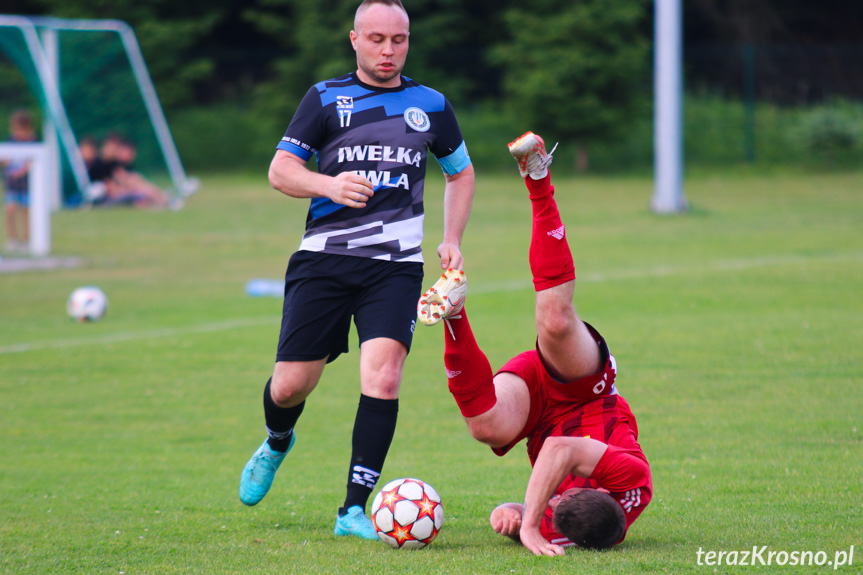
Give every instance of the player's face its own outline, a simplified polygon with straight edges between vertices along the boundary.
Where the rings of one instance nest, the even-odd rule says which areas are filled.
[[[96,159],[98,155],[98,151],[94,145],[88,142],[82,142],[79,147],[83,160],[88,163]]]
[[[400,76],[406,60],[409,42],[409,20],[407,14],[397,6],[389,6],[381,4],[373,4],[358,15],[354,29],[350,34],[352,44],[357,54],[358,76],[365,83],[381,87],[398,87],[401,82]]]
[[[123,144],[118,146],[116,152],[116,156],[119,161],[127,163],[131,163],[135,158],[136,154],[136,150],[134,147],[127,144]]]

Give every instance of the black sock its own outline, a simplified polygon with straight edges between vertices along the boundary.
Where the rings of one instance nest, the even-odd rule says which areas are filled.
[[[388,400],[374,398],[361,394],[353,431],[351,464],[348,475],[347,492],[344,507],[339,510],[341,516],[350,506],[359,505],[364,509],[381,473],[395,431],[398,412],[398,399]]]
[[[270,389],[272,377],[270,378],[265,387],[263,400],[266,426],[269,437],[267,441],[272,450],[285,453],[290,444],[294,427],[304,408],[305,401],[294,407],[284,408],[277,406],[272,398]]]

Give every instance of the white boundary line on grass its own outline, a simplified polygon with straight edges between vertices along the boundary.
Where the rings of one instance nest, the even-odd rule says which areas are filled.
[[[612,270],[608,272],[579,274],[577,281],[583,283],[599,283],[609,281],[658,277],[685,274],[713,273],[809,263],[814,261],[827,262],[863,261],[863,252],[843,252],[808,256],[792,255],[769,256],[709,262],[703,265],[687,266],[662,265],[651,268],[636,268],[624,270]],[[277,316],[267,316],[180,327],[117,333],[94,337],[16,344],[0,346],[0,355],[4,355],[48,349],[58,349],[78,346],[111,344],[129,341],[165,337],[175,337],[180,335],[210,333],[238,328],[274,325],[278,320]],[[532,288],[531,280],[516,280],[484,286],[470,290],[474,294],[482,294],[517,291]]]
[[[863,252],[844,252],[805,256],[795,255],[767,256],[708,262],[702,265],[664,265],[651,268],[634,268],[623,270],[612,270],[602,273],[577,273],[577,283],[600,283],[608,281],[670,276],[675,275],[690,275],[763,268],[776,266],[799,265],[816,261],[823,262],[863,261]],[[480,294],[522,290],[533,286],[532,280],[513,280],[470,290],[471,294]]]
[[[253,327],[271,324],[278,320],[273,316],[268,317],[252,318],[180,327],[116,333],[86,338],[78,338],[0,346],[0,355],[33,351],[45,349],[55,349],[91,345],[103,345],[143,339],[149,339],[165,337],[173,337],[186,334],[193,334],[210,333],[238,328]]]

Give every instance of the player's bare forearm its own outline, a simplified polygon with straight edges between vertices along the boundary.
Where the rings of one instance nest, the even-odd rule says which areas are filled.
[[[305,161],[297,156],[279,149],[270,165],[269,180],[272,187],[285,195],[296,198],[326,198],[338,204],[354,208],[362,208],[366,206],[368,199],[374,195],[373,187],[369,180],[353,172],[343,172],[334,177],[311,171],[305,165]]]
[[[525,500],[526,508],[533,511],[535,517],[540,518],[549,499],[566,476],[571,474],[588,479],[607,448],[606,444],[593,439],[581,437],[567,437],[555,436],[546,439],[535,462],[527,488]]]
[[[473,166],[470,165],[456,175],[446,175],[446,181],[444,203],[444,235],[443,240],[438,249],[442,269],[452,268],[457,269],[463,269],[463,258],[460,251],[460,247],[464,231],[471,211],[474,192],[475,176]]]
[[[580,477],[588,478],[607,448],[606,444],[589,438],[573,437],[548,437],[545,442],[535,462],[528,484],[525,496],[525,507],[521,535],[522,542],[536,554],[558,555],[562,548],[552,545],[539,536],[539,528],[549,499],[567,475],[574,474]]]
[[[539,526],[549,500],[552,495],[563,480],[571,471],[575,464],[571,459],[571,452],[562,440],[569,438],[555,437],[548,437],[545,442],[535,462],[527,487],[525,497],[525,509],[524,524],[532,526]]]

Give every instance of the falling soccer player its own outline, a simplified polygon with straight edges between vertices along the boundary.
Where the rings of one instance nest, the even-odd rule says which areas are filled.
[[[651,501],[652,485],[649,464],[638,443],[638,429],[631,408],[615,388],[616,362],[601,334],[580,318],[573,303],[575,269],[547,169],[552,159],[541,138],[530,131],[508,145],[529,191],[533,222],[529,259],[536,295],[536,347],[513,358],[494,374],[486,357],[477,344],[464,305],[468,282],[463,271],[449,270],[418,301],[418,319],[427,325],[446,322],[444,361],[450,389],[473,437],[502,456],[525,437],[532,470],[523,503],[503,503],[493,510],[489,519],[495,532],[522,542],[534,555],[563,555],[568,544],[601,550],[622,542],[629,527]]]

